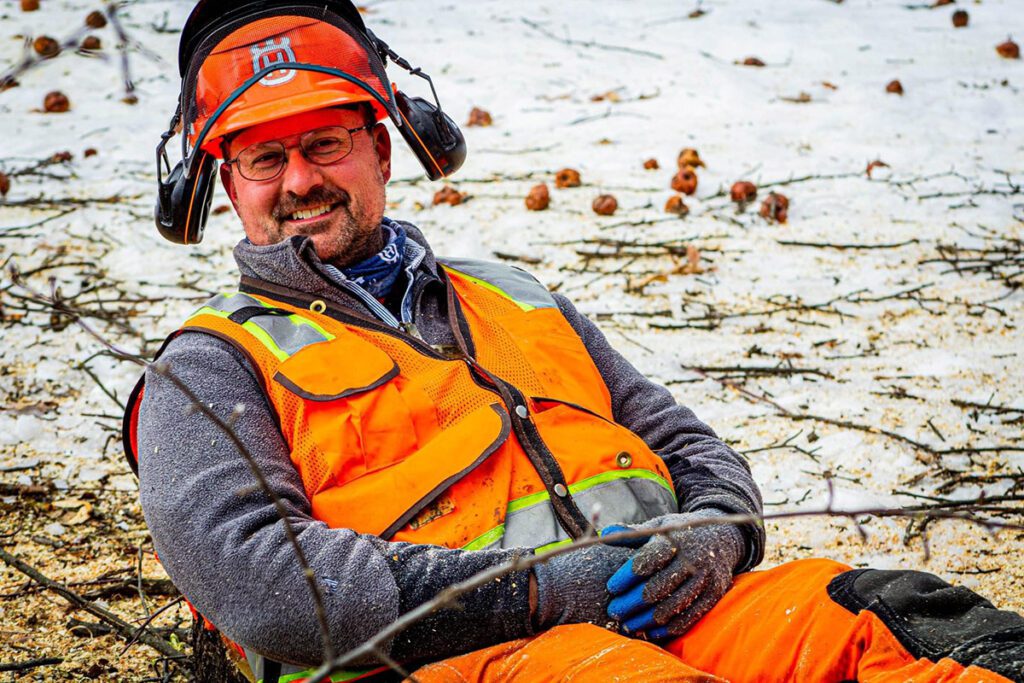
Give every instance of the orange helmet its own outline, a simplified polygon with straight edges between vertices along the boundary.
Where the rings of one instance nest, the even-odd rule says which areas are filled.
[[[180,60],[183,70],[182,109],[186,156],[198,148],[220,157],[223,137],[250,126],[325,107],[367,103],[373,107],[377,120],[390,116],[400,126],[394,91],[389,87],[381,57],[366,36],[366,30],[357,14],[347,10],[351,4],[337,1],[306,5],[300,1],[292,3],[253,2],[226,14],[211,14],[209,2],[198,5],[183,32]]]

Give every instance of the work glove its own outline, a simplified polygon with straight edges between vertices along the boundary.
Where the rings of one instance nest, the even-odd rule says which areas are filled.
[[[538,631],[562,624],[579,623],[590,623],[613,629],[618,629],[618,622],[609,616],[607,609],[611,598],[606,587],[610,578],[647,539],[641,538],[622,541],[618,546],[599,544],[576,550],[552,558],[546,562],[534,566],[533,571],[537,581],[537,607],[532,619],[534,628]]]
[[[654,640],[682,635],[714,606],[731,585],[733,572],[745,555],[745,543],[741,531],[731,523],[677,530],[653,536],[611,576],[606,587],[612,598],[608,607],[608,618],[621,622],[623,631],[628,634],[644,634]],[[690,513],[668,514],[630,528],[643,529],[726,515],[718,509],[705,509]],[[613,531],[607,527],[605,534]]]

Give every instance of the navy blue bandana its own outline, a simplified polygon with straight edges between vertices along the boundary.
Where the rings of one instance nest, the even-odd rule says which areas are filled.
[[[377,300],[386,297],[390,292],[401,271],[405,254],[406,234],[401,226],[388,220],[381,224],[387,238],[387,243],[381,251],[359,263],[341,270],[347,279],[361,287]]]

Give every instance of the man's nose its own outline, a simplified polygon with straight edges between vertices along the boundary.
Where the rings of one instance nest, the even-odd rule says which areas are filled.
[[[287,150],[287,163],[282,173],[282,191],[288,192],[297,197],[305,196],[309,191],[323,184],[321,167],[308,161],[303,155],[301,149],[297,146]]]

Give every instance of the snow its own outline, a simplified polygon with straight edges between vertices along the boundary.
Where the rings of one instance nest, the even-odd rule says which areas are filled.
[[[1024,222],[1024,114],[1020,105],[1024,62],[998,58],[993,46],[1024,28],[1024,4],[1011,0],[965,4],[971,25],[954,30],[951,8],[890,1],[787,3],[727,0],[701,2],[706,15],[686,18],[695,5],[658,0],[641,3],[544,2],[380,2],[368,3],[366,22],[399,53],[432,75],[446,110],[461,124],[475,105],[492,112],[494,126],[464,129],[469,145],[467,164],[451,180],[470,200],[456,207],[430,205],[434,190],[396,134],[389,214],[418,223],[440,253],[493,259],[494,252],[542,259],[539,264],[518,263],[575,300],[632,363],[662,383],[739,450],[764,449],[797,434],[791,445],[748,454],[771,513],[824,505],[830,500],[823,475],[834,476],[834,505],[852,508],[920,503],[896,491],[961,498],[979,494],[977,486],[938,492],[944,467],[991,474],[1019,471],[1024,464],[1020,451],[943,457],[936,464],[903,441],[821,422],[790,420],[764,400],[755,400],[683,366],[790,365],[828,374],[749,378],[742,387],[789,410],[869,425],[939,448],[1023,443],[1021,420],[983,412],[975,418],[952,399],[1021,407],[1022,294],[980,274],[957,275],[937,259],[939,245],[981,248],[999,239],[1021,239]],[[0,262],[28,271],[43,264],[87,262],[40,272],[28,281],[45,293],[52,275],[66,295],[97,284],[112,308],[127,293],[147,301],[123,304],[131,330],[93,319],[88,322],[122,347],[150,352],[206,295],[233,284],[230,249],[241,233],[232,212],[211,217],[204,244],[190,250],[164,242],[152,227],[153,150],[177,98],[176,34],[154,28],[181,26],[191,4],[178,0],[151,0],[124,8],[126,28],[161,61],[131,53],[139,104],[124,104],[117,62],[66,53],[19,77],[22,85],[0,94],[0,170],[9,172],[66,149],[75,160],[54,170],[68,179],[16,176],[7,199],[122,196],[122,202],[90,204],[12,238],[3,231],[58,215],[58,211],[0,206]],[[48,312],[11,320],[13,299],[0,293],[4,314],[1,365],[0,463],[39,457],[43,474],[74,482],[108,477],[118,489],[132,485],[115,438],[120,408],[78,365],[84,362],[121,402],[138,376],[138,367],[97,353],[104,348],[78,327],[48,328]],[[771,562],[823,553],[854,564],[923,567],[956,581],[969,579],[1010,607],[1024,608],[1023,569],[998,558],[1022,550],[1020,538],[990,538],[963,524],[935,524],[931,560],[925,561],[918,542],[902,545],[903,523],[871,521],[866,544],[844,520],[807,518],[770,523]],[[0,69],[20,57],[18,34],[64,36],[95,6],[77,0],[49,0],[39,12],[22,14],[12,2],[0,10]],[[636,292],[630,285],[678,265],[668,257],[583,259],[595,238],[651,243],[673,240],[700,248],[704,274],[670,274]],[[706,164],[687,219],[668,219],[662,212],[679,149],[696,146]],[[768,185],[810,175],[817,178],[773,187],[791,198],[788,224],[771,225],[756,215]],[[782,303],[830,304],[823,310],[721,318],[713,328],[695,318],[762,311]],[[728,199],[728,186],[742,178],[761,186],[758,201],[739,214]],[[522,197],[539,181],[552,188],[550,210],[526,212]],[[69,95],[73,109],[67,114],[41,114],[42,95],[56,87]],[[566,165],[581,171],[583,187],[554,190],[553,173]],[[604,191],[616,195],[620,208],[612,218],[592,214],[591,200]],[[907,244],[883,249],[828,249],[780,243]],[[428,95],[420,83],[392,68],[392,78],[415,94]],[[108,56],[117,40],[109,28],[97,32]],[[1002,572],[967,577],[953,572],[1002,566]],[[1007,492],[1009,479],[984,484],[989,495]],[[902,97],[883,90],[894,77],[906,88]],[[735,64],[749,55],[765,61],[764,69]],[[866,178],[865,166],[877,158],[888,163]],[[641,162],[653,156],[662,168],[646,172]],[[920,287],[916,295],[869,301]]]

